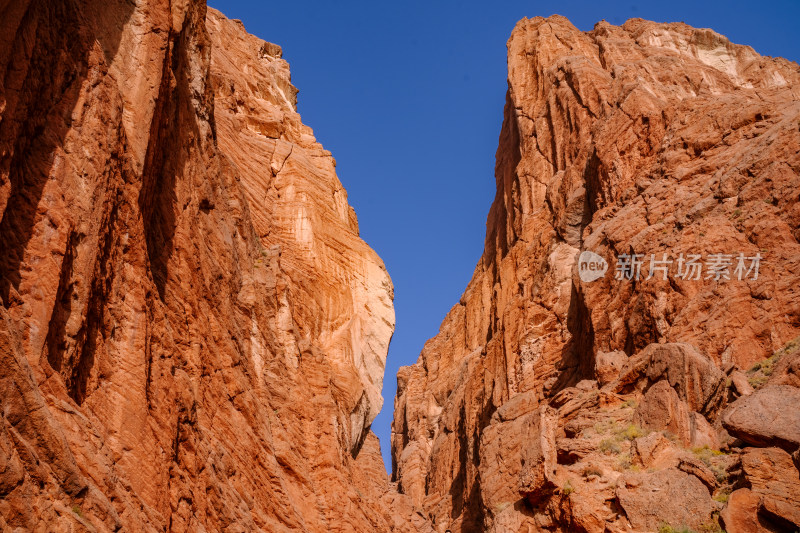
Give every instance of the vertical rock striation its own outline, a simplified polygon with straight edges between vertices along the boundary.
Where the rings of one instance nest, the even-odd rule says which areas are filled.
[[[380,393],[387,347],[394,327],[392,283],[379,257],[359,238],[356,217],[334,172],[335,162],[300,121],[287,65],[278,46],[261,41],[199,0],[169,1],[0,1],[0,376],[0,526],[51,531],[425,531],[425,522],[406,498],[390,490],[370,424],[381,407]]]
[[[784,59],[762,57],[710,30],[633,19],[618,27],[601,21],[591,32],[580,32],[561,16],[520,20],[508,41],[508,91],[495,171],[498,192],[488,216],[485,250],[461,299],[445,317],[438,335],[427,342],[416,364],[399,370],[392,437],[393,477],[416,505],[423,506],[439,531],[595,531],[657,528],[660,522],[697,528],[714,519],[712,494],[720,500],[730,487],[707,472],[728,465],[716,456],[698,465],[688,448],[736,446],[719,424],[724,403],[742,393],[730,383],[748,384],[743,372],[800,334],[800,129],[800,67]],[[762,257],[758,278],[737,279],[730,265],[731,280],[679,279],[672,263],[669,278],[648,274],[649,257],[730,254]],[[609,273],[592,282],[580,281],[577,263],[582,251],[595,252],[609,264]],[[652,489],[692,499],[694,512],[675,516],[673,506],[654,507],[645,494]],[[644,261],[640,280],[614,279],[617,256],[641,254]],[[644,434],[669,428],[682,433],[657,442]],[[657,472],[635,474],[643,464]]]

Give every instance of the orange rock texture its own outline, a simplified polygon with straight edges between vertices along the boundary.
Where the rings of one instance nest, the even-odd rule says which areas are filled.
[[[380,409],[384,363],[394,324],[392,283],[380,259],[359,237],[356,217],[334,170],[335,162],[296,113],[296,93],[280,48],[247,34],[242,26],[195,0],[148,2],[0,0],[0,392],[0,528],[4,531],[429,531],[408,497],[391,490],[370,424]]]
[[[591,32],[581,32],[561,16],[520,20],[508,41],[508,92],[495,169],[497,194],[488,216],[485,250],[465,291],[414,364],[399,371],[392,436],[393,476],[401,491],[432,518],[436,531],[653,531],[664,525],[702,530],[725,526],[741,532],[754,523],[768,532],[799,528],[797,502],[788,486],[797,481],[797,405],[786,391],[795,388],[800,324],[800,66],[784,59],[764,57],[710,30],[633,19],[618,27],[601,21]],[[589,250],[609,267],[604,276],[583,276],[578,257]],[[641,273],[627,276],[620,255],[641,259]],[[737,270],[739,258],[760,258],[759,273]],[[700,276],[680,275],[692,255],[700,256]],[[774,462],[756,468],[761,451]]]

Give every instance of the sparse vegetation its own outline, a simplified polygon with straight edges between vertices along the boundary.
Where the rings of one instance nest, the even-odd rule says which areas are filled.
[[[608,455],[613,454],[617,455],[623,452],[627,447],[626,441],[631,441],[649,433],[636,424],[629,423],[622,428],[616,420],[610,420],[596,423],[594,427],[595,432],[602,435],[611,433],[611,436],[602,440],[599,444],[598,448],[600,452]],[[630,464],[626,465],[620,467],[626,469],[630,468]]]
[[[790,341],[775,354],[780,356],[792,353],[799,349],[800,349],[800,335]]]
[[[617,466],[619,468],[617,469],[622,471],[631,469],[633,465],[632,466],[630,455],[627,453],[620,455]],[[638,467],[637,470],[638,472]]]
[[[622,439],[631,441],[637,438],[644,436],[646,433],[642,428],[635,424],[629,423],[619,434],[620,438]]]
[[[700,528],[700,533],[725,533],[720,524],[718,515],[715,513],[711,521],[704,523]]]
[[[583,469],[582,474],[583,477],[586,478],[593,476],[603,477],[602,476],[602,472],[596,467],[592,466],[588,466]]]
[[[699,531],[696,531],[686,526],[675,527],[669,524],[664,523],[659,526],[658,533],[726,533],[721,527],[716,516],[715,518],[709,522],[702,525]]]
[[[749,377],[748,380],[749,384],[755,389],[759,389],[765,385],[768,379],[768,376],[760,375],[762,376],[757,376]]]
[[[574,492],[574,489],[571,484],[570,481],[567,481],[561,490],[563,495],[568,495]]]
[[[84,516],[80,507],[76,504],[72,506],[72,512],[81,518],[85,517]]]
[[[608,454],[612,453],[617,454],[621,453],[621,448],[617,442],[613,439],[605,439],[600,442],[599,446],[599,450],[603,453]]]
[[[611,420],[607,420],[600,422],[595,423],[593,427],[596,433],[600,434],[604,434],[613,431],[615,432],[617,429],[617,422],[612,419]]]
[[[773,355],[766,359],[762,361],[755,364],[749,371],[753,372],[761,371],[764,375],[768,376],[772,373],[777,354],[773,354]]]
[[[698,533],[693,530],[689,528],[684,526],[678,527],[674,527],[665,523],[659,526],[658,533]]]
[[[670,432],[671,431],[663,430],[662,432],[663,436],[672,442],[675,443],[678,441],[677,436]]]
[[[723,456],[727,454],[719,450],[713,449],[706,445],[701,447],[695,447],[690,450],[707,465],[710,465],[712,456],[713,457]]]
[[[714,458],[727,455],[726,453],[719,450],[712,449],[707,446],[692,448],[691,451],[713,472],[718,483],[725,483],[728,479],[728,474],[723,464],[721,465],[714,461]]]
[[[756,363],[747,371],[749,384],[756,390],[764,386],[774,371],[776,365],[783,356],[792,353],[800,348],[800,337],[796,337],[766,359]]]
[[[629,399],[623,403],[623,407],[627,408],[631,408],[635,409],[638,405],[638,402],[634,399]]]
[[[727,503],[730,495],[729,488],[724,488],[726,489],[722,489],[716,493],[713,497],[714,500],[721,503]]]

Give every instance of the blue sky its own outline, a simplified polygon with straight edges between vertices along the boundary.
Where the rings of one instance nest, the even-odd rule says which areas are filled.
[[[444,315],[459,300],[483,248],[486,216],[494,196],[494,162],[506,89],[506,42],[516,22],[523,17],[565,15],[581,30],[590,30],[601,18],[617,25],[634,16],[662,22],[682,21],[697,27],[709,27],[763,54],[800,61],[800,0],[748,2],[730,1],[609,2],[605,1],[439,1],[371,2],[214,0],[208,2],[231,18],[241,19],[249,32],[282,46],[291,67],[293,83],[299,88],[298,110],[315,135],[337,160],[337,172],[358,215],[362,236],[384,260],[395,285],[397,325],[388,357],[384,385],[384,408],[372,426],[380,438],[386,467],[391,468],[389,436],[398,367],[414,363],[425,341],[436,334]]]

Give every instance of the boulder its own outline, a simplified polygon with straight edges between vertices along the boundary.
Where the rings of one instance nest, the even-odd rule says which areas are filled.
[[[779,352],[780,357],[775,365],[769,380],[769,384],[782,384],[789,385],[800,388],[800,337],[791,342]]]
[[[724,530],[728,533],[769,533],[771,530],[763,526],[758,516],[758,511],[759,497],[747,488],[741,488],[731,493],[728,499],[727,506],[721,511],[720,516]]]
[[[720,440],[717,435],[717,432],[711,424],[706,419],[703,415],[693,412],[689,416],[690,430],[690,445],[694,448],[698,448],[707,447],[713,449],[720,449]]]
[[[645,386],[665,379],[676,391],[680,399],[687,403],[690,411],[696,411],[707,416],[714,416],[724,404],[726,379],[724,374],[709,357],[703,354],[692,345],[687,343],[668,343],[664,344],[650,344],[626,363],[618,378],[612,386],[615,391],[620,391],[645,379]]]
[[[746,375],[742,372],[738,370],[735,370],[730,373],[729,378],[734,389],[738,396],[746,396],[753,393],[754,389],[750,384]]]
[[[646,468],[650,468],[662,460],[663,458],[671,456],[672,446],[671,442],[659,432],[653,432],[646,436],[637,438],[632,442],[631,453],[631,458],[632,462]]]
[[[709,493],[713,493],[717,485],[716,476],[708,466],[701,460],[696,457],[691,456],[687,454],[681,457],[678,464],[678,469],[686,473],[694,476],[702,482],[708,489]]]
[[[691,440],[689,411],[686,404],[679,398],[677,393],[666,380],[660,380],[648,390],[635,410],[633,419],[635,423],[645,428],[657,431],[667,431],[676,437],[685,445],[689,445]]]
[[[790,455],[780,448],[755,448],[747,449],[741,458],[742,471],[754,495],[758,496],[759,512],[764,515],[780,527],[793,531],[800,529],[800,477]]]
[[[574,438],[563,438],[557,440],[557,455],[559,464],[572,464],[590,455],[596,451],[596,443],[590,439]]]
[[[598,352],[595,364],[595,376],[598,383],[601,387],[616,380],[628,359],[627,353],[620,351],[614,351],[610,352]]]
[[[531,414],[528,419],[524,434],[528,437],[529,441],[523,449],[522,458],[522,469],[519,476],[519,492],[533,503],[538,502],[556,487],[555,479],[557,460],[557,451],[556,440],[557,418],[555,411],[551,408],[546,406],[541,406],[536,412]]]
[[[705,485],[696,477],[674,468],[669,468],[650,473],[626,473],[621,477],[616,490],[617,498],[629,521],[635,530],[646,531],[657,531],[664,523],[677,527],[685,526],[697,530],[709,522],[716,507]]]
[[[721,423],[729,433],[747,443],[756,446],[776,446],[793,453],[800,445],[800,389],[785,385],[768,385],[750,395],[738,399],[724,410]]]

